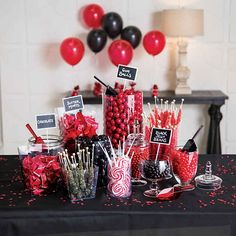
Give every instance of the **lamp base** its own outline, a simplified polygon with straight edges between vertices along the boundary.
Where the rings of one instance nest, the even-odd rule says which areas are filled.
[[[192,94],[192,92],[191,88],[187,85],[180,85],[182,86],[178,85],[175,90],[175,94]]]

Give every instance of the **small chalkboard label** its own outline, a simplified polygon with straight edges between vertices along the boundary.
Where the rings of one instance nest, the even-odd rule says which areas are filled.
[[[56,121],[55,114],[51,113],[53,114],[48,114],[36,115],[36,123],[37,129],[45,129],[56,128]]]
[[[77,95],[79,96],[74,96],[66,98],[63,98],[63,103],[65,110],[65,112],[76,111],[76,110],[80,110],[84,109],[83,98],[82,100],[82,95]]]
[[[118,65],[118,67],[117,78],[133,81],[137,80],[136,79],[137,71],[138,69],[134,67],[130,67],[122,65]]]
[[[151,136],[150,141],[151,143],[155,143],[160,144],[169,145],[171,140],[172,132],[172,130],[170,129],[153,128],[152,128]]]

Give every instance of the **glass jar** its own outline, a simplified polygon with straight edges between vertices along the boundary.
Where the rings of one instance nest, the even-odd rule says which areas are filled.
[[[99,187],[106,186],[108,182],[107,177],[107,170],[108,162],[107,158],[102,149],[101,146],[106,149],[110,157],[111,153],[111,146],[108,137],[105,135],[99,135],[91,138],[91,139],[87,137],[78,137],[77,139],[77,143],[80,149],[83,149],[87,147],[91,154],[93,151],[93,144],[94,146],[94,164],[99,167],[98,168],[98,182],[97,184]]]
[[[184,187],[189,185],[195,176],[197,171],[198,165],[198,152],[196,151],[192,152],[182,151],[182,147],[176,147],[175,149],[171,151],[170,158],[171,156],[172,170],[173,174],[180,187]]]
[[[114,161],[110,164],[108,166],[108,182],[107,189],[109,194],[113,197],[121,198],[125,198],[130,196],[132,192],[131,185],[131,162],[130,158],[123,156],[121,157],[116,157]]]
[[[103,95],[104,119],[104,133],[110,137],[113,147],[117,149],[119,144],[123,142],[123,138],[126,138],[129,134],[134,132],[134,120],[138,120],[141,125],[142,121],[143,101],[143,96],[141,91],[136,91],[133,89],[127,89],[119,91],[117,96]]]
[[[145,136],[141,133],[136,134],[134,133],[128,136],[126,141],[125,144],[125,153],[129,155],[129,157],[132,157],[131,164],[131,169],[132,183],[135,185],[142,185],[146,184],[146,181],[139,179],[141,178],[141,174],[139,166],[140,166],[141,161],[150,159],[149,158],[149,143],[145,140]]]
[[[62,152],[63,150],[63,141],[61,137],[62,136],[55,135],[49,134],[51,135],[41,135],[41,139],[42,138],[44,143],[42,144],[37,144],[35,143],[35,139],[34,137],[30,137],[28,140],[29,152],[30,150],[31,155],[34,155],[34,153],[40,152],[43,154],[50,156],[57,156],[58,154],[58,152]]]
[[[97,181],[98,175],[98,167],[96,166],[92,167],[88,169],[84,170],[83,167],[77,166],[78,167],[70,168],[62,168],[63,170],[63,175],[64,179],[68,192],[69,197],[71,201],[72,202],[76,202],[85,199],[90,199],[95,198],[96,194]]]
[[[56,135],[42,135],[43,144],[34,144],[35,140],[33,137],[29,138],[28,143],[28,155],[23,156],[21,160],[22,165],[22,169],[26,187],[35,195],[39,195],[43,193],[47,193],[55,189],[59,180],[61,176],[61,170],[58,156],[58,152],[61,152],[63,149],[63,145],[62,141],[60,137]]]

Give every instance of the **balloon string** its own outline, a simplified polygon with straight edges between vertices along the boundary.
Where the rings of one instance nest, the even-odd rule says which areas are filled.
[[[155,62],[155,56],[153,54],[153,67],[154,71],[153,76],[153,82],[155,85],[155,77],[156,73]]]
[[[96,74],[97,64],[97,57],[95,52],[94,55],[94,73],[92,74]]]
[[[130,1],[128,1],[127,4],[127,14],[126,12],[127,16],[127,22],[129,25],[130,13],[129,15],[130,9]]]
[[[96,68],[97,64],[97,57],[95,52],[94,54],[94,65]]]

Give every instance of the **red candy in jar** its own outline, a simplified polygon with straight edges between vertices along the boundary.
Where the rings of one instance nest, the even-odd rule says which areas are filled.
[[[143,134],[139,133],[140,134],[130,134],[127,139],[125,145],[125,154],[128,152],[129,157],[132,157],[131,166],[131,173],[132,178],[136,181],[140,180],[141,176],[140,168],[140,164],[142,160],[148,160],[149,158],[149,144],[150,143],[146,142],[145,137]]]
[[[57,156],[49,156],[38,154],[40,155],[32,156],[34,157],[28,156],[22,159],[22,168],[27,189],[31,190],[33,194],[38,195],[42,193],[46,192],[54,188],[61,175],[61,170],[58,158]]]
[[[130,89],[122,90],[122,89],[118,91],[118,96],[113,96],[105,95],[103,104],[104,108],[104,133],[110,137],[112,141],[113,148],[118,148],[119,142],[122,142],[124,135],[125,139],[129,133],[133,132],[134,120],[138,120],[141,125],[142,120],[143,104],[143,96],[141,91],[136,91],[132,88]]]
[[[189,152],[183,151],[183,153],[181,148],[178,149],[174,150],[171,151],[171,158],[173,170],[173,173],[178,183],[182,185],[186,185],[189,184],[196,174],[197,170],[198,162],[198,153],[197,151],[193,152]]]

